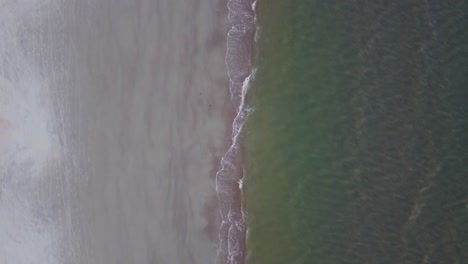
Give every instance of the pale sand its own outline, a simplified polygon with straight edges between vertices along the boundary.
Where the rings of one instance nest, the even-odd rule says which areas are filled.
[[[71,97],[77,100],[74,112],[80,112],[74,125],[81,130],[82,152],[86,159],[85,163],[87,180],[77,206],[81,219],[82,237],[79,242],[79,263],[213,263],[218,245],[217,230],[219,225],[217,204],[212,202],[216,198],[214,174],[219,165],[219,160],[229,143],[228,131],[231,119],[227,113],[233,110],[229,101],[228,84],[224,59],[227,18],[225,3],[207,0],[199,1],[176,0],[120,1],[76,1],[74,9],[75,21],[71,25],[76,51],[76,63],[71,66],[72,75],[76,75],[76,85]],[[210,203],[212,208],[207,212]]]
[[[231,105],[225,62],[225,44],[228,27],[226,2],[221,0],[148,0],[134,1],[120,0],[78,1],[43,1],[41,13],[29,10],[28,24],[36,24],[34,32],[26,32],[24,51],[30,62],[48,82],[56,119],[55,135],[59,138],[63,162],[44,171],[50,175],[35,185],[39,215],[51,212],[49,224],[54,227],[56,239],[50,252],[58,256],[59,263],[94,263],[98,264],[133,263],[183,264],[188,263],[213,263],[218,249],[219,210],[215,190],[215,174],[219,167],[219,161],[230,143],[230,130],[235,108]]]

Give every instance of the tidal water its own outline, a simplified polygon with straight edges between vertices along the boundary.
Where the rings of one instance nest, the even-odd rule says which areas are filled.
[[[254,50],[256,74],[251,84],[247,102],[254,110],[247,121],[245,137],[246,152],[245,201],[247,212],[247,264],[300,263],[468,263],[468,188],[468,139],[467,135],[468,115],[468,40],[467,1],[278,1],[257,1],[257,17],[258,35]]]

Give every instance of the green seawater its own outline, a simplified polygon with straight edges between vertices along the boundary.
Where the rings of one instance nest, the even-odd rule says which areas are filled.
[[[255,45],[255,66],[257,70],[248,95],[248,102],[255,110],[249,117],[243,138],[246,150],[245,204],[248,214],[247,264],[338,263],[435,263],[468,263],[468,21],[466,1],[369,1],[259,0],[257,6],[258,39]]]

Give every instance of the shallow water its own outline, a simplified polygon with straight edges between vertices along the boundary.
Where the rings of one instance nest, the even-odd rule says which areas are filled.
[[[251,85],[248,102],[255,109],[246,124],[246,161],[245,198],[248,215],[247,263],[464,263],[468,263],[467,226],[467,139],[468,91],[466,87],[468,72],[466,1],[454,1],[449,4],[436,1],[278,1],[258,1],[257,16],[259,32],[255,55],[256,76]]]

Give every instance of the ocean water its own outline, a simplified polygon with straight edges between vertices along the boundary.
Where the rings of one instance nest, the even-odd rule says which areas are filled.
[[[413,1],[288,1],[258,1],[256,8],[257,35],[254,50],[255,77],[251,81],[246,103],[254,109],[247,121],[243,139],[245,143],[246,176],[243,182],[247,217],[247,264],[298,263],[468,263],[468,150],[468,88],[468,40],[467,1]]]

